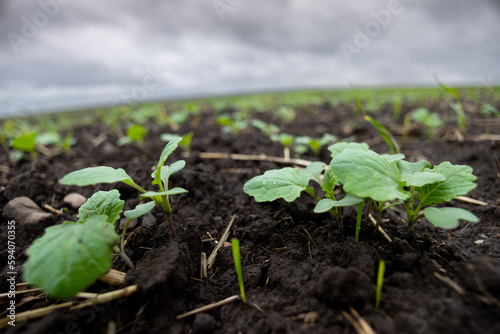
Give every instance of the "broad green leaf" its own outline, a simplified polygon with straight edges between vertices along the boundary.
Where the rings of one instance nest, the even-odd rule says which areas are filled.
[[[403,176],[412,174],[418,172],[423,172],[425,168],[430,168],[431,166],[430,162],[425,161],[421,161],[413,163],[403,160],[399,160],[395,163],[397,163],[397,168],[398,166],[400,176]]]
[[[161,154],[157,165],[157,169],[152,173],[152,178],[154,179],[152,183],[154,185],[156,184],[160,186],[161,178],[161,170],[165,162],[170,154],[177,148],[178,144],[182,139],[181,137],[175,137],[177,138],[172,139],[165,147]]]
[[[36,240],[27,250],[29,258],[25,265],[24,280],[39,287],[53,297],[62,298],[69,298],[82,291],[95,281],[99,277],[111,268],[112,253],[111,249],[118,236],[114,230],[114,225],[110,224],[107,216],[94,216],[87,220],[85,224],[81,224],[72,222],[47,228],[44,235]]]
[[[333,208],[334,207],[340,207],[351,206],[359,203],[363,201],[363,199],[358,197],[351,194],[346,194],[346,196],[342,199],[338,201],[335,201],[331,199],[323,199],[317,203],[317,204],[314,210],[315,213],[321,213],[326,212]]]
[[[308,179],[316,182],[321,185],[322,183],[321,175],[325,168],[326,163],[314,161],[316,162],[311,162],[305,169],[301,171],[301,173],[306,175],[310,178]]]
[[[401,181],[404,182],[406,186],[412,186],[421,187],[427,184],[435,183],[438,182],[443,181],[447,178],[442,175],[437,173],[425,172],[416,172],[412,174],[407,174],[401,177]]]
[[[332,153],[331,156],[332,158],[338,155],[344,151],[346,149],[359,150],[363,151],[367,151],[369,150],[369,146],[365,143],[347,142],[340,142],[335,144],[328,147],[328,150]]]
[[[285,199],[287,202],[291,202],[300,196],[300,193],[308,187],[309,179],[308,175],[300,172],[297,168],[286,167],[278,170],[268,170],[262,175],[253,178],[245,183],[243,190],[247,194],[254,197],[257,202],[272,201],[281,198]]]
[[[390,162],[397,161],[399,161],[405,158],[404,154],[385,154],[381,155],[383,158]]]
[[[369,197],[376,201],[389,201],[397,198],[403,200],[408,198],[409,194],[404,190],[400,184],[399,173],[395,162],[390,162],[371,150],[365,151],[347,149],[333,158],[333,167],[336,174],[343,181],[344,189],[346,192],[357,196],[361,198]]]
[[[331,197],[331,195],[333,192],[335,187],[338,183],[339,182],[339,178],[334,173],[332,160],[330,164],[324,174],[323,179],[323,183],[320,185],[327,195]]]
[[[160,192],[149,191],[140,195],[140,199],[149,198],[153,198],[159,196],[167,196],[180,194],[184,193],[188,193],[188,191],[182,188],[178,187],[173,188],[166,191]]]
[[[61,183],[65,185],[70,185],[85,186],[100,183],[111,183],[120,182],[120,181],[132,186],[138,190],[143,191],[124,170],[120,168],[116,169],[111,167],[103,166],[93,167],[86,168],[72,172],[66,175],[62,178]]]
[[[418,194],[417,198],[421,201],[421,205],[432,205],[449,201],[458,196],[464,195],[477,186],[474,182],[477,178],[472,173],[472,168],[465,165],[453,165],[448,162],[444,162],[432,169],[426,169],[425,172],[433,173],[441,175],[446,178],[442,181],[426,185],[416,188]]]
[[[478,222],[479,220],[477,216],[466,210],[459,208],[448,207],[438,208],[433,207],[429,207],[424,210],[424,214],[427,220],[431,223],[437,227],[447,229],[452,229],[457,227],[459,223],[458,221],[459,219],[468,221],[473,222]]]
[[[161,179],[164,185],[164,187],[168,187],[168,181],[170,176],[175,173],[179,171],[185,167],[186,163],[184,160],[179,160],[168,166],[163,166],[160,173]]]
[[[58,133],[52,132],[46,132],[42,133],[36,137],[36,143],[42,145],[46,146],[47,145],[56,145],[61,143],[61,139]]]
[[[126,218],[133,219],[138,218],[151,211],[156,204],[156,202],[152,201],[147,203],[137,205],[135,209],[131,210],[124,211],[124,215]]]
[[[110,191],[99,191],[95,193],[79,208],[79,212],[78,217],[80,223],[85,223],[90,217],[100,215],[105,215],[109,217],[108,222],[113,224],[119,219],[125,202],[122,200],[120,200],[120,194],[118,190],[114,189]]]
[[[24,134],[17,137],[12,140],[11,147],[17,150],[23,151],[26,152],[32,152],[35,150],[37,133],[35,132],[34,132],[30,134]]]

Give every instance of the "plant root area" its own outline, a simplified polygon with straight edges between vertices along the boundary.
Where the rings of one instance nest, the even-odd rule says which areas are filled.
[[[142,147],[132,145],[117,147],[117,133],[96,122],[93,126],[79,126],[72,129],[78,141],[68,155],[40,156],[35,160],[22,160],[17,167],[2,168],[0,202],[2,212],[9,200],[26,195],[41,208],[47,205],[58,210],[65,208],[60,214],[44,209],[51,216],[39,223],[16,220],[16,257],[17,283],[21,283],[26,248],[49,226],[76,219],[77,210],[64,202],[64,197],[73,192],[89,198],[96,191],[118,189],[128,211],[139,203],[139,192],[124,184],[104,184],[82,187],[60,185],[60,179],[67,173],[82,168],[101,165],[125,169],[139,185],[151,191],[151,173],[165,144],[159,139],[162,133],[194,133],[190,154],[178,149],[167,159],[167,165],[179,159],[186,159],[186,168],[171,177],[171,186],[185,187],[190,193],[170,197],[178,239],[173,241],[165,214],[156,207],[151,214],[129,224],[125,250],[136,267],[132,270],[118,257],[112,268],[126,273],[124,286],[139,285],[138,291],[130,296],[76,310],[63,307],[43,316],[20,322],[2,329],[7,333],[371,333],[500,333],[500,169],[500,141],[485,135],[484,119],[479,113],[468,112],[468,130],[462,134],[453,122],[435,132],[432,139],[427,139],[424,128],[412,127],[405,141],[399,125],[391,125],[391,112],[386,108],[373,117],[393,130],[408,161],[428,160],[433,166],[445,161],[472,166],[479,185],[466,196],[487,203],[482,205],[453,200],[450,205],[467,209],[480,218],[480,223],[463,222],[454,230],[439,230],[423,219],[409,233],[403,210],[396,207],[383,213],[381,226],[393,241],[386,240],[363,215],[359,243],[354,240],[356,209],[347,207],[343,212],[345,232],[341,232],[335,219],[327,214],[313,214],[315,200],[305,193],[291,204],[281,200],[268,203],[257,203],[241,189],[246,181],[269,170],[294,165],[264,161],[202,158],[201,152],[232,153],[283,157],[283,148],[251,126],[236,134],[223,133],[212,112],[207,110],[176,129],[149,123],[150,131]],[[283,132],[319,138],[327,131],[341,139],[354,136],[357,142],[367,142],[377,153],[391,153],[376,131],[359,115],[353,115],[351,107],[325,105],[297,107],[297,116],[293,123],[282,123],[270,113],[252,113],[253,117],[278,124]],[[239,238],[247,304],[238,301],[178,320],[178,315],[240,293],[229,242],[221,246],[206,279],[200,276],[200,260],[202,252],[210,255],[234,214],[235,220],[227,240]],[[34,292],[16,295],[16,314],[65,302]],[[7,218],[3,217],[1,223],[1,274],[0,293],[8,293],[7,271]],[[379,260],[385,260],[386,265],[379,311],[374,308]],[[329,163],[331,159],[325,145],[318,156],[308,152],[301,159]],[[120,289],[97,280],[86,292],[105,293]],[[490,133],[500,133],[497,119],[489,125]],[[404,104],[400,120],[413,108]],[[10,166],[5,153],[1,153],[1,165]],[[2,319],[9,299],[2,297]],[[116,229],[120,235],[124,222],[118,221]],[[441,111],[437,103],[430,110]]]

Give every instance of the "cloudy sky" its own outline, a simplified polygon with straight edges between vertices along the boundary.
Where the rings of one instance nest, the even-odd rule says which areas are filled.
[[[8,0],[0,2],[0,118],[17,114],[95,106],[107,106],[154,100],[256,91],[322,87],[345,88],[351,83],[357,86],[435,85],[433,75],[437,74],[447,84],[467,85],[500,84],[500,0],[384,0],[360,0],[356,1],[306,0],[176,0],[164,1],[86,0]]]

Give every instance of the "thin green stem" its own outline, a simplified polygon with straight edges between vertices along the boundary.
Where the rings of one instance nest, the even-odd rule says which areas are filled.
[[[384,275],[385,271],[385,261],[381,260],[379,263],[377,279],[376,295],[375,308],[377,310],[379,310],[381,296],[383,284]]]
[[[359,236],[360,227],[362,215],[363,208],[365,200],[364,200],[358,204],[357,218],[355,236],[355,241],[358,242]]]
[[[384,204],[384,202],[379,202],[378,206],[377,207],[377,213],[376,224],[374,232],[375,235],[379,229],[380,225],[381,214],[383,210]]]

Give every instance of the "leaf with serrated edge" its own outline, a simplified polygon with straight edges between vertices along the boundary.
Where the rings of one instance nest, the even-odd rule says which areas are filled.
[[[160,156],[157,166],[156,170],[151,175],[154,180],[153,180],[152,184],[155,185],[155,184],[160,185],[161,180],[160,176],[161,170],[165,162],[171,153],[177,148],[178,144],[182,139],[181,137],[177,137],[177,138],[172,139],[165,147]]]
[[[328,147],[328,149],[331,153],[332,158],[343,152],[346,149],[351,149],[356,150],[367,151],[369,150],[369,146],[365,143],[347,142],[339,142]]]
[[[312,180],[316,182],[321,185],[322,183],[321,175],[325,168],[326,163],[314,161],[316,162],[311,162],[306,168],[301,171],[302,174],[306,174],[309,178],[309,180]]]
[[[168,187],[168,181],[170,176],[175,173],[181,170],[185,167],[186,163],[184,160],[179,160],[168,166],[163,166],[160,173],[161,179],[164,185],[164,187]]]
[[[447,202],[458,196],[461,196],[466,194],[477,186],[474,182],[477,178],[472,173],[472,168],[465,165],[453,165],[449,162],[444,162],[432,169],[426,169],[425,172],[440,174],[444,176],[445,180],[415,188],[417,189],[418,194],[417,198],[421,201],[421,205],[432,205]]]
[[[131,210],[124,211],[124,215],[125,217],[130,219],[134,219],[138,218],[151,211],[156,204],[156,202],[152,201],[147,203],[137,205],[135,209]]]
[[[163,196],[167,195],[167,196],[180,194],[184,193],[188,193],[188,191],[180,187],[175,187],[166,191],[160,192],[149,191],[140,195],[140,199],[149,198],[153,198],[157,196]]]
[[[309,180],[308,176],[300,172],[297,168],[286,167],[278,170],[268,170],[262,175],[253,178],[245,183],[243,190],[247,194],[254,197],[257,202],[272,201],[281,198],[285,199],[287,202],[291,202],[300,196],[300,193],[308,187]]]
[[[323,179],[321,186],[323,190],[326,193],[331,195],[332,194],[335,187],[339,181],[338,176],[335,175],[332,162],[331,162],[324,174]]]
[[[109,218],[109,222],[114,224],[120,217],[125,202],[120,199],[120,194],[118,190],[114,189],[110,191],[100,191],[93,194],[79,209],[78,219],[79,219],[78,223],[84,223],[89,217],[99,215],[107,215]]]
[[[335,173],[342,179],[344,186],[344,190],[348,193],[355,195],[361,198],[369,197],[376,201],[390,201],[396,199],[406,200],[410,195],[404,190],[400,184],[399,173],[395,162],[390,162],[385,159],[373,151],[364,151],[347,149],[333,159],[334,169]]]
[[[437,227],[445,229],[452,229],[457,227],[459,223],[458,221],[459,219],[471,222],[478,222],[479,220],[477,216],[466,210],[459,208],[445,207],[441,208],[429,207],[424,210],[424,214],[426,218],[429,222]]]
[[[132,186],[140,188],[133,180],[124,170],[120,168],[116,169],[111,167],[103,166],[93,167],[86,168],[72,172],[66,175],[62,178],[61,183],[65,185],[70,185],[85,186],[100,183],[108,183],[123,182]]]
[[[110,224],[107,216],[93,216],[83,224],[68,222],[63,225],[52,226],[46,229],[44,235],[36,240],[27,250],[29,258],[25,265],[24,280],[39,287],[53,297],[62,298],[69,298],[82,291],[95,281],[99,277],[111,268],[112,253],[111,249],[118,236],[114,230],[114,225]]]
[[[340,207],[351,206],[359,203],[363,201],[363,199],[358,197],[351,194],[347,194],[344,198],[338,201],[335,201],[331,199],[323,199],[316,204],[314,211],[316,213],[321,213],[326,212],[334,207]]]
[[[447,178],[446,177],[442,175],[437,173],[423,172],[416,172],[412,174],[408,174],[401,177],[401,181],[405,182],[406,186],[412,186],[421,187],[427,184],[435,183],[438,182],[443,181]]]

